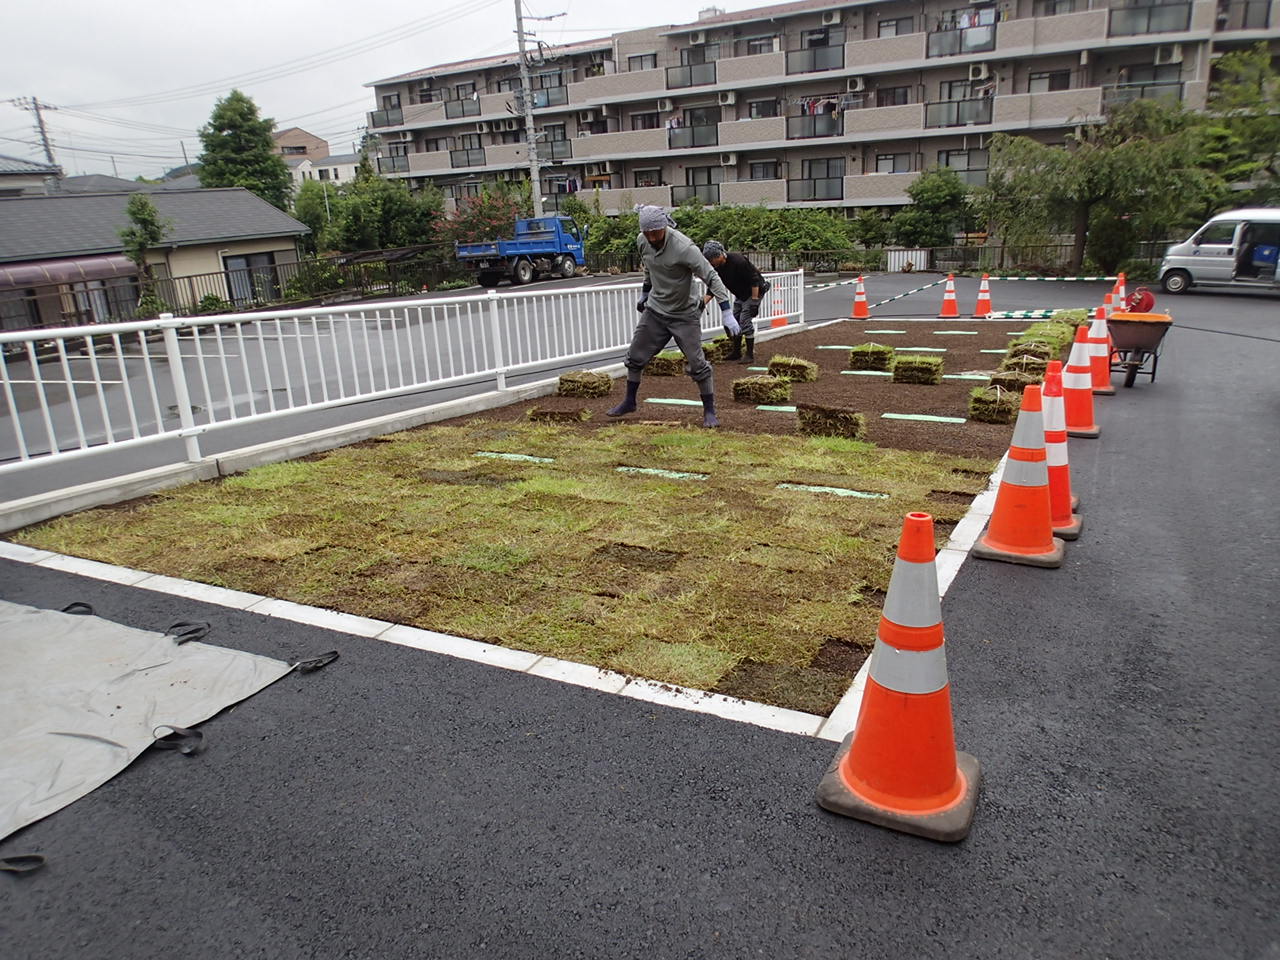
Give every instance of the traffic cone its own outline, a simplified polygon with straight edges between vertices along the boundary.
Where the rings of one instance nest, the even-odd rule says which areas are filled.
[[[1104,295],[1102,315],[1105,319],[1109,319],[1114,311],[1114,293],[1108,293]]]
[[[864,285],[864,278],[860,276],[856,279],[854,300],[851,315],[851,319],[869,319],[870,317]]]
[[[1063,376],[1063,389],[1067,432],[1070,437],[1095,438],[1100,435],[1100,428],[1094,419],[1092,363],[1091,349],[1084,326],[1079,325]]]
[[[1110,361],[1111,347],[1106,316],[1095,316],[1089,329],[1087,336],[1091,374],[1091,386],[1093,395],[1113,395],[1117,392],[1110,382]]]
[[[959,317],[958,304],[955,293],[954,276],[949,273],[946,283],[941,311],[938,316],[941,319]]]
[[[1093,315],[1093,319],[1101,318],[1106,319],[1106,310],[1105,306],[1100,304],[1094,310]]]
[[[785,327],[788,323],[785,311],[780,295],[776,294],[772,297],[773,313],[770,323],[770,328]]]
[[[993,310],[990,294],[988,275],[984,273],[982,276],[976,304],[973,313],[973,318],[987,318]]]
[[[1055,360],[1048,363],[1042,395],[1044,419],[1046,458],[1050,499],[1050,516],[1053,533],[1064,540],[1077,540],[1082,528],[1082,518],[1073,512],[1079,501],[1072,497],[1060,361]]]
[[[996,501],[987,531],[972,548],[973,555],[981,558],[1046,567],[1058,567],[1063,563],[1064,542],[1053,535],[1040,385],[1029,385],[1025,389]]]
[[[1123,310],[1127,300],[1126,285],[1126,275],[1122,272],[1118,274],[1115,290],[1114,289],[1115,296],[1113,299],[1118,308]]]
[[[845,738],[817,790],[818,804],[829,811],[915,835],[946,842],[960,841],[968,834],[975,812],[981,768],[977,759],[955,748],[935,557],[933,519],[927,512],[906,515],[855,729]]]

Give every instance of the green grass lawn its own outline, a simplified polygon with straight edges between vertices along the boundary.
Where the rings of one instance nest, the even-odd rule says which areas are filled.
[[[925,509],[940,521],[939,543],[967,508],[967,498],[984,488],[993,461],[886,449],[848,440],[747,434],[641,425],[583,432],[555,426],[474,421],[461,427],[426,427],[212,482],[193,484],[127,504],[91,510],[20,531],[12,539],[31,546],[478,639],[655,679],[825,714],[835,704],[870,646],[904,513]],[[887,499],[866,499],[777,488],[780,482],[888,493]],[[704,474],[706,479],[676,479],[616,470],[620,465]],[[483,450],[555,458],[547,463],[475,456]]]

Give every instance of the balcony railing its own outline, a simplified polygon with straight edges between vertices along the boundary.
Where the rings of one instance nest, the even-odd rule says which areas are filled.
[[[672,187],[672,204],[679,204],[695,198],[704,205],[717,205],[720,201],[720,184],[704,184],[700,185],[676,186]]]
[[[1129,36],[1156,33],[1185,31],[1189,28],[1192,10],[1192,2],[1143,6],[1135,6],[1111,8],[1108,36]]]
[[[537,109],[568,104],[568,93],[567,86],[558,86],[532,90],[532,98],[533,108]],[[523,94],[517,93],[514,100],[517,111],[523,112]]]
[[[787,139],[802,139],[832,136],[839,136],[842,131],[839,117],[828,114],[819,115],[791,117],[787,117],[786,135]]]
[[[786,52],[786,74],[798,74],[840,69],[844,68],[844,46],[815,47]]]
[[[405,155],[398,156],[377,157],[377,165],[379,173],[386,173],[409,172],[409,158]]]
[[[718,145],[718,126],[714,124],[706,124],[675,128],[668,130],[669,149],[677,149]]]
[[[399,125],[403,123],[403,110],[399,107],[380,111],[374,111],[369,114],[369,122],[371,127],[382,127]]]
[[[667,89],[676,89],[694,86],[716,84],[716,66],[714,62],[666,68],[666,83]]]
[[[572,141],[565,139],[540,142],[537,146],[537,150],[540,160],[560,160],[572,157]]]
[[[970,186],[986,186],[988,178],[988,171],[985,169],[975,169],[971,170],[954,170],[961,181]]]
[[[1226,31],[1260,29],[1267,29],[1269,25],[1269,0],[1242,0],[1242,2],[1231,2],[1219,8],[1216,24],[1218,31]]]
[[[1102,105],[1104,110],[1139,99],[1165,99],[1179,102],[1183,97],[1183,83],[1179,81],[1165,81],[1163,82],[1115,84],[1104,85],[1102,89]]]
[[[996,26],[992,24],[929,32],[927,40],[927,57],[935,57],[980,53],[994,50],[996,45]]]
[[[460,100],[445,101],[445,117],[453,119],[470,116],[478,116],[481,112],[479,101],[468,98]]]
[[[989,124],[992,118],[992,97],[933,102],[925,104],[925,128],[964,126],[974,124]]]
[[[451,167],[457,168],[461,167],[480,166],[486,164],[485,152],[483,148],[473,148],[469,149],[457,149],[449,151]]]
[[[834,200],[843,199],[843,177],[828,177],[826,178],[798,179],[787,181],[787,201],[828,200]]]

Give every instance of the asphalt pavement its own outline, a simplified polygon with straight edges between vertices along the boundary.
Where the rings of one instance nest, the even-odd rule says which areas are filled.
[[[1276,478],[1280,312],[1276,299],[1202,294],[1161,300],[1185,327],[1171,331],[1157,380],[1097,401],[1101,438],[1071,441],[1072,470],[1086,525],[1059,571],[967,560],[943,603],[958,746],[981,759],[984,779],[972,834],[949,847],[826,814],[812,798],[835,745],[323,630],[0,560],[0,597],[53,609],[83,599],[109,619],[153,629],[183,618],[212,621],[211,642],[288,659],[338,648],[343,657],[319,673],[289,677],[204,725],[210,749],[193,759],[153,750],[94,793],[0,844],[0,855],[40,851],[50,864],[29,877],[0,876],[0,939],[7,957],[736,958],[745,957],[1280,958],[1276,811],[1280,727],[1277,723],[1280,547]]]

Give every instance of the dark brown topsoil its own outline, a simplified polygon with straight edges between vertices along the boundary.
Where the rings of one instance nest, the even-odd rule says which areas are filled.
[[[945,380],[939,385],[895,384],[890,378],[840,374],[848,365],[848,350],[816,349],[823,345],[856,345],[872,341],[899,347],[944,347],[946,352],[926,355],[944,358],[944,373],[993,372],[1003,357],[979,351],[1007,347],[1013,332],[1023,330],[1031,321],[977,322],[962,320],[873,320],[843,322],[756,343],[756,366],[765,367],[774,355],[795,356],[815,362],[821,370],[817,382],[792,384],[792,401],[835,407],[862,413],[867,419],[867,440],[884,447],[997,458],[1006,452],[1013,427],[969,421],[959,424],[881,419],[883,412],[967,418],[968,395],[983,381]],[[502,421],[525,420],[531,407],[546,411],[589,411],[590,417],[579,425],[581,430],[637,422],[658,422],[692,426],[702,424],[702,407],[646,403],[647,398],[699,399],[697,389],[687,376],[663,377],[646,375],[641,384],[639,410],[617,420],[604,413],[621,401],[626,386],[619,378],[608,396],[594,399],[547,396],[448,421],[455,424],[478,418]],[[714,380],[718,416],[723,428],[746,433],[797,434],[796,413],[757,410],[754,405],[734,402],[732,395],[733,379],[761,374],[740,363],[717,363]],[[934,334],[936,330],[976,330],[977,336]],[[864,334],[864,330],[905,329],[906,335]]]

